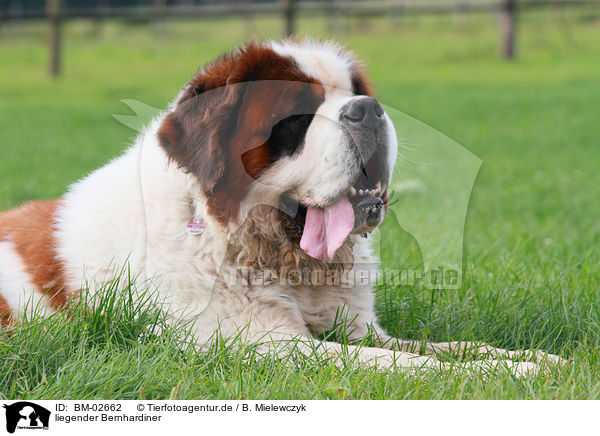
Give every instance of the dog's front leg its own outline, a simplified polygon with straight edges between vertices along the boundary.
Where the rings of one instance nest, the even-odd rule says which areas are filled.
[[[533,361],[541,363],[552,363],[557,364],[564,363],[564,359],[556,355],[540,350],[532,350],[530,349],[513,351],[494,347],[481,342],[453,341],[452,342],[426,343],[426,354],[430,354],[449,353],[459,360],[469,357],[475,357],[487,359],[499,359],[503,358],[518,361]]]
[[[481,342],[456,341],[448,342],[424,342],[398,339],[387,334],[382,328],[377,325],[376,320],[370,323],[357,325],[354,330],[354,339],[358,340],[362,337],[374,337],[376,344],[381,347],[428,356],[437,356],[446,353],[458,361],[480,359],[494,360],[507,359],[516,362],[536,362],[540,364],[561,364],[565,361],[560,357],[541,350],[533,350],[529,349],[513,351],[494,347]]]
[[[348,308],[343,312],[347,315],[348,337],[352,342],[362,342],[365,338],[381,347],[401,353],[428,358],[429,366],[445,367],[438,360],[439,354],[448,353],[457,361],[480,359],[474,361],[464,362],[453,366],[458,370],[470,371],[480,369],[495,369],[504,367],[517,376],[536,373],[540,371],[541,367],[532,362],[543,363],[559,363],[563,360],[553,355],[539,351],[528,350],[522,351],[513,351],[492,347],[486,344],[470,342],[450,342],[434,343],[419,341],[404,340],[393,337],[386,333],[378,324],[373,312],[369,310],[353,310]]]
[[[421,356],[417,354],[397,350],[356,345],[343,345],[335,342],[325,341],[320,341],[311,337],[287,337],[278,335],[260,343],[257,351],[264,356],[283,358],[307,360],[313,363],[329,363],[341,368],[348,366],[363,366],[384,369],[431,369],[444,370],[447,365],[430,356]]]
[[[419,354],[421,350],[421,343],[417,341],[399,339],[388,334],[383,328],[378,325],[377,320],[372,318],[368,319],[360,319],[360,315],[352,322],[348,337],[353,342],[359,342],[367,339],[373,342],[379,347],[392,350],[408,352],[414,354]]]

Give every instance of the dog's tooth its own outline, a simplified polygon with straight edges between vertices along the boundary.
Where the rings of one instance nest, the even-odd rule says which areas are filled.
[[[364,194],[364,190],[360,189],[359,188],[358,192],[361,196],[362,195]]]
[[[349,191],[351,196],[356,196],[357,193],[355,188],[354,187],[350,187],[350,190]]]

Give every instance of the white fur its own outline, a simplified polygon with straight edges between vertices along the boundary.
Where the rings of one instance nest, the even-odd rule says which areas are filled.
[[[350,53],[334,42],[318,42],[309,40],[305,40],[300,43],[288,41],[275,42],[275,41],[270,42],[270,45],[279,55],[292,57],[303,72],[310,77],[315,77],[332,92],[338,91],[352,92],[351,73],[354,66],[355,62]]]
[[[310,337],[312,332],[322,332],[332,327],[337,311],[344,309],[357,323],[357,338],[376,324],[372,289],[368,286],[345,289],[326,287],[305,287],[267,286],[258,293],[227,285],[224,279],[217,279],[232,228],[223,228],[206,213],[205,203],[193,177],[168,160],[157,140],[156,133],[165,114],[149,124],[126,153],[73,186],[63,200],[58,216],[58,252],[66,267],[69,286],[76,290],[86,285],[94,289],[110,278],[126,263],[131,275],[157,283],[161,296],[167,300],[174,314],[194,318],[197,340],[201,342],[208,339],[218,327],[227,335],[250,324],[248,335],[255,336],[267,332]],[[296,158],[277,164],[255,184],[241,210],[247,211],[257,204],[269,203],[265,194],[272,183],[282,188],[271,190],[272,201],[292,184],[317,201],[347,186],[355,164],[347,159],[339,128],[331,119],[338,120],[340,107],[349,100],[350,78],[349,59],[336,57],[338,48],[310,46],[304,54],[302,47],[290,46],[277,48],[298,57],[300,64],[329,87],[326,100],[319,110],[314,125],[309,128],[304,151]],[[202,236],[189,236],[185,230],[192,213],[208,223]],[[360,239],[355,247],[357,260],[373,263],[369,255],[367,242]]]

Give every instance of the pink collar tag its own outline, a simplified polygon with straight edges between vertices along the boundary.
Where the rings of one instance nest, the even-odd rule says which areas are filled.
[[[189,235],[196,236],[203,234],[204,231],[206,227],[206,224],[204,220],[193,217],[194,218],[191,218],[187,225],[187,229],[186,230]]]

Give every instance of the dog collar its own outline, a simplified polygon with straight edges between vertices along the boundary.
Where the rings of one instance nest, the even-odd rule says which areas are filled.
[[[198,218],[192,217],[189,221],[187,225],[187,229],[186,230],[189,235],[196,236],[201,235],[204,231],[206,227],[206,224],[204,220]]]

